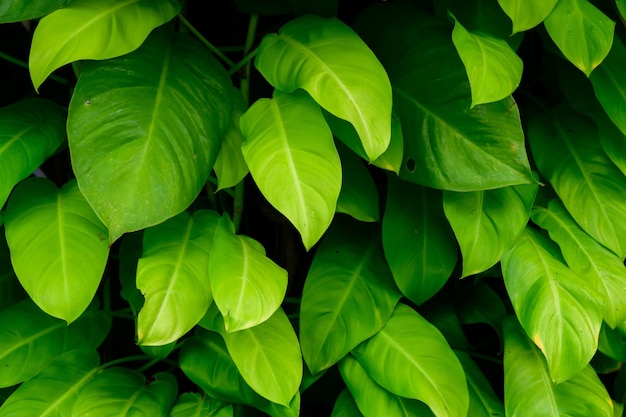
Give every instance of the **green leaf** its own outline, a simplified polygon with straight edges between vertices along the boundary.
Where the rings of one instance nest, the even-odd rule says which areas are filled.
[[[623,221],[623,214],[626,210],[626,178],[604,153],[598,138],[597,126],[587,117],[560,106],[555,109],[552,120],[542,116],[536,116],[529,121],[528,136],[534,158],[539,170],[552,185],[570,214],[588,234],[623,258],[626,254],[626,225]]]
[[[0,408],[0,417],[11,417],[34,416],[42,417],[53,416],[70,416],[78,393],[86,383],[94,377],[99,370],[99,357],[95,350],[72,350],[60,356],[38,374],[21,385],[7,400]]]
[[[544,21],[545,27],[551,38],[565,57],[588,77],[597,66],[602,62],[609,52],[613,41],[615,23],[588,0],[559,0],[549,15]]]
[[[137,268],[138,260],[141,258],[143,250],[143,231],[134,232],[124,236],[121,240],[119,251],[119,278],[121,287],[120,292],[121,297],[128,302],[136,322],[137,315],[144,302],[144,297],[137,288],[136,283]]]
[[[11,263],[9,249],[6,242],[4,230],[4,226],[0,225],[0,310],[7,308],[17,302],[29,296],[24,291],[17,278],[13,270]]]
[[[353,397],[348,389],[344,389],[335,401],[331,415],[331,417],[364,417],[360,411]]]
[[[232,405],[229,405],[205,395],[201,395],[196,393],[184,393],[180,395],[170,411],[167,417],[203,417],[207,416],[216,417],[233,417],[233,409]]]
[[[347,214],[358,220],[366,222],[376,222],[379,218],[379,198],[376,186],[368,170],[358,156],[338,141],[337,146],[341,158],[342,174],[342,184],[340,194],[338,198],[336,212]]]
[[[331,133],[318,107],[312,99],[303,93],[289,95],[284,94],[271,99],[261,99],[254,103],[241,118],[241,127],[245,139],[242,150],[247,164],[254,180],[265,197],[275,208],[288,218],[300,233],[306,249],[310,249],[320,238],[328,227],[333,217],[341,186],[341,167],[339,157],[333,142]]]
[[[299,88],[306,90],[320,106],[332,114],[351,123],[357,131],[369,160],[372,161],[379,157],[388,147],[390,140],[392,98],[391,87],[385,70],[373,53],[351,28],[335,18],[327,19],[310,15],[290,21],[280,29],[280,33],[267,35],[262,41],[254,64],[268,82],[281,91],[292,92]]]
[[[461,324],[470,324],[485,323],[491,326],[503,341],[501,327],[502,319],[508,314],[503,299],[483,280],[470,284],[466,287],[460,288],[454,300],[454,306]]]
[[[575,374],[569,380],[556,384],[550,380],[551,373],[541,352],[525,334],[513,317],[509,317],[504,323],[505,344],[504,363],[504,399],[507,416],[516,417],[531,416],[559,417],[563,416],[580,417],[594,416],[601,417],[613,417],[612,401],[597,375],[590,366],[585,366],[580,373]]]
[[[401,121],[404,139],[404,160],[400,176],[405,179],[434,188],[461,191],[475,191],[526,183],[534,183],[524,145],[524,137],[516,102],[511,98],[470,108],[471,94],[466,72],[450,38],[450,31],[447,24],[406,4],[392,3],[369,8],[355,21],[355,26],[383,63],[392,81],[394,97],[394,109]]]
[[[89,310],[80,318],[69,326],[63,321],[52,317],[42,312],[31,300],[27,299],[3,310],[0,313],[0,366],[0,387],[8,387],[29,379],[47,366],[51,361],[64,352],[74,349],[85,348],[95,349],[103,341],[107,334],[110,326],[110,319],[101,312]]]
[[[467,381],[470,401],[469,408],[467,416],[478,417],[506,416],[503,403],[494,392],[488,380],[469,354],[463,351],[454,351],[457,357],[463,366]]]
[[[91,302],[97,290],[107,262],[109,248],[107,238],[107,230],[97,217],[79,190],[76,181],[72,180],[59,189],[50,180],[39,178],[31,178],[23,182],[15,189],[7,205],[6,218],[6,230],[7,242],[11,251],[11,260],[17,276],[25,290],[37,305],[48,314],[71,323],[79,317]]]
[[[378,416],[395,417],[400,417],[419,416],[428,417],[433,415],[428,406],[418,400],[400,397],[386,390],[374,381],[363,367],[352,355],[347,355],[339,364],[339,368],[342,376],[360,411],[364,417],[374,417]]]
[[[232,89],[231,96],[233,100],[233,105],[231,113],[231,123],[225,135],[219,152],[213,168],[216,174],[218,181],[218,186],[216,191],[234,186],[241,182],[249,171],[241,149],[244,140],[240,126],[240,118],[247,108],[240,91],[236,89]]]
[[[450,276],[457,262],[457,246],[452,232],[443,212],[441,191],[403,181],[388,174],[388,193],[382,228],[382,234],[385,256],[393,274],[394,280],[404,295],[417,305],[421,304],[430,298],[441,289]]]
[[[464,65],[470,83],[472,100],[471,107],[481,104],[495,102],[506,98],[514,92],[520,84],[523,67],[523,62],[505,40],[480,32],[469,32],[456,18],[452,38],[455,47]]]
[[[370,376],[382,387],[399,396],[416,399],[426,403],[437,417],[467,417],[469,402],[468,392],[463,370],[457,358],[440,332],[416,312],[404,304],[398,304],[391,318],[381,331],[357,347],[352,353]]]
[[[497,0],[501,7],[513,22],[513,34],[528,30],[536,26],[545,20],[559,0]]]
[[[602,293],[604,300],[604,306],[603,319],[613,328],[626,321],[626,295],[623,290],[626,286],[626,269],[623,260],[588,236],[575,222],[559,201],[553,200],[549,204],[547,209],[538,207],[533,210],[532,220],[541,227],[549,231],[551,238],[559,244],[562,253],[569,267],[577,274]]]
[[[555,244],[545,237],[532,229],[527,228],[520,236],[510,251],[505,254],[502,260],[502,269],[505,285],[517,316],[526,333],[545,355],[552,380],[556,383],[562,382],[581,372],[591,359],[597,348],[597,339],[602,321],[602,299],[595,286],[566,266]]]
[[[137,330],[138,344],[149,346],[164,345],[175,341],[186,333],[201,320],[212,302],[209,275],[209,260],[214,233],[220,216],[214,211],[198,210],[192,216],[185,212],[157,226],[146,229],[144,233],[143,254],[137,265],[137,287],[145,297],[145,302],[138,316]]]
[[[174,0],[74,0],[67,7],[54,11],[41,19],[34,32],[29,59],[31,78],[36,91],[53,71],[66,64],[81,60],[101,60],[117,57],[133,51],[143,43],[153,29],[172,19],[180,11],[180,4]]]
[[[14,104],[0,108],[0,208],[4,205],[10,192],[16,184],[34,171],[61,146],[65,138],[65,113],[62,108],[50,101],[43,99],[36,98],[21,100]]]
[[[300,314],[300,336],[302,353],[306,363],[313,374],[328,368],[338,361],[359,344],[379,331],[388,320],[401,295],[395,286],[390,270],[385,261],[380,243],[380,234],[376,225],[358,223],[338,218],[331,228],[316,252],[305,282],[302,296]]]
[[[527,224],[538,187],[534,184],[463,193],[450,191],[445,191],[443,195],[443,207],[447,218],[455,234],[461,250],[463,261],[462,277],[474,275],[487,270],[496,264],[510,247]]]
[[[138,230],[157,224],[183,211],[197,196],[207,180],[229,122],[231,109],[230,82],[223,68],[200,43],[187,35],[180,34],[170,37],[166,31],[159,30],[152,34],[139,50],[114,60],[99,62],[85,62],[70,105],[68,124],[68,135],[73,167],[81,190],[98,215],[110,230],[110,243],[126,232]]]
[[[228,216],[224,214],[219,221],[216,228],[209,260],[208,272],[214,301],[224,318],[225,331],[234,332],[256,326],[270,318],[279,308],[287,290],[288,273],[266,256],[264,247],[257,241],[247,236],[235,234],[235,228]]]
[[[605,323],[603,323],[599,336],[598,343],[598,351],[611,358],[617,361],[622,362],[626,361],[626,322],[618,324],[614,329],[610,327]]]
[[[17,0],[13,1],[4,2],[0,10],[0,23],[21,22],[36,19],[52,12],[60,8],[65,7],[74,0]]]

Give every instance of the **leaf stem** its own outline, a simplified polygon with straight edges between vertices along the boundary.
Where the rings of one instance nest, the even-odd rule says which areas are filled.
[[[100,365],[100,369],[104,369],[119,365],[124,363],[140,361],[151,361],[155,359],[150,356],[146,355],[137,355],[116,359]]]
[[[231,68],[228,72],[229,75],[233,75],[239,71],[251,61],[256,55],[258,51],[258,48],[256,48],[249,53],[240,61],[233,66]],[[247,75],[249,76],[249,70]]]
[[[5,53],[0,50],[0,58],[1,58],[9,62],[26,69],[29,70],[29,65],[25,62]],[[62,77],[57,75],[51,74],[49,78],[63,85],[68,85],[70,81]]]
[[[178,17],[184,26],[202,43],[213,53],[225,63],[230,67],[235,66],[234,62],[230,59],[209,41],[194,27],[190,23],[182,14],[179,14]]]

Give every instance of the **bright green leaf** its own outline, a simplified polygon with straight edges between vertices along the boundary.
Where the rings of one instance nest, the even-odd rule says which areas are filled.
[[[231,109],[230,82],[224,69],[201,44],[187,35],[179,34],[170,38],[167,31],[158,30],[153,33],[139,50],[120,58],[102,62],[85,62],[70,105],[68,124],[68,135],[73,167],[81,190],[98,215],[109,229],[111,243],[125,232],[138,230],[157,224],[183,211],[197,196],[207,180],[229,121]]]
[[[556,383],[562,382],[581,372],[591,359],[597,348],[597,339],[602,321],[602,299],[595,286],[566,266],[555,244],[535,230],[527,228],[520,236],[510,251],[505,254],[502,260],[502,269],[505,285],[517,317],[527,334],[545,355],[549,367],[552,380]]]
[[[231,123],[225,135],[219,152],[213,168],[216,174],[218,182],[218,186],[216,191],[234,186],[241,182],[249,171],[241,150],[243,142],[243,137],[240,126],[240,118],[247,108],[240,90],[233,89],[231,95],[233,98],[233,106],[231,116]]]
[[[332,114],[351,123],[356,129],[369,160],[376,160],[387,148],[390,141],[390,135],[392,99],[391,87],[385,70],[373,53],[352,29],[337,19],[325,19],[310,14],[291,21],[283,26],[278,34],[267,35],[262,41],[254,64],[264,77],[277,89],[288,92],[301,88],[307,91],[319,105]]]
[[[0,23],[21,22],[36,19],[62,7],[65,7],[74,0],[14,0],[3,2],[0,6]]]
[[[39,178],[32,178],[22,182],[14,191],[7,205],[6,218],[6,233],[8,245],[11,250],[11,260],[17,276],[28,294],[42,310],[51,315],[71,323],[79,317],[91,302],[97,290],[107,262],[109,249],[106,229],[82,195],[75,181],[71,181],[59,189],[50,180]]]
[[[233,406],[214,399],[206,395],[202,395],[195,393],[184,393],[180,395],[170,411],[167,417],[204,417],[208,416],[215,417],[233,417]]]
[[[0,108],[0,208],[4,205],[9,194],[15,185],[34,171],[59,148],[65,138],[65,113],[63,109],[50,101],[43,99],[36,98],[22,100],[12,105]]]
[[[255,326],[269,319],[279,308],[287,290],[287,272],[266,256],[264,247],[257,241],[247,236],[235,234],[235,228],[228,216],[222,216],[215,231],[209,262],[208,270],[213,298],[223,317],[226,331],[233,332]]]
[[[549,15],[544,21],[545,28],[553,41],[567,59],[589,77],[592,72],[605,58],[611,48],[614,35],[615,23],[588,0],[559,0]]]
[[[353,397],[348,389],[344,389],[335,401],[331,415],[331,417],[364,417],[360,411]]]
[[[528,30],[543,22],[550,13],[556,4],[558,0],[498,0],[498,2],[505,13],[509,16],[513,23],[513,33],[516,33]]]
[[[454,236],[443,211],[441,191],[403,181],[388,174],[388,192],[385,212],[383,219],[383,243],[384,251],[395,281],[402,293],[413,302],[419,305],[429,299],[441,289],[450,276],[457,262],[457,248]]]
[[[145,230],[144,235],[143,254],[137,265],[137,287],[145,297],[145,302],[138,316],[137,332],[138,336],[138,344],[150,346],[164,345],[175,341],[186,333],[202,319],[212,301],[209,277],[209,258],[215,229],[220,217],[215,211],[201,210],[195,212],[193,217],[185,212],[159,225]]]
[[[517,105],[511,97],[495,103],[476,106],[470,110],[471,94],[466,72],[450,38],[450,30],[445,23],[406,4],[396,2],[368,8],[355,22],[355,26],[377,55],[387,70],[393,84],[394,110],[401,119],[404,141],[404,160],[400,176],[414,182],[436,188],[459,191],[475,191],[526,183],[534,183],[524,145],[524,138]]]
[[[478,366],[471,357],[469,353],[462,351],[454,351],[463,367],[466,376],[470,400],[469,409],[467,416],[476,417],[483,417],[504,416],[505,412],[503,403],[494,392],[488,380]]]
[[[526,335],[514,318],[510,317],[504,323],[505,344],[504,359],[504,398],[507,417],[519,417],[534,416],[557,417],[567,416],[576,417],[613,417],[612,401],[602,383],[591,367],[587,366],[567,380],[558,384],[553,383],[545,359],[540,351]]]
[[[141,45],[153,29],[172,19],[180,11],[180,4],[174,0],[74,0],[66,7],[55,11],[42,18],[35,29],[29,59],[31,78],[36,91],[53,71],[66,64],[76,61],[89,59],[94,60],[102,60],[117,57],[133,51]]]
[[[537,192],[538,186],[534,184],[507,187],[491,190],[485,190],[465,193],[448,191],[444,192],[443,199],[443,205],[446,216],[451,225],[461,250],[463,261],[462,278],[488,270],[498,262],[527,224],[534,199]]]
[[[380,243],[380,234],[375,225],[346,221],[338,217],[316,252],[303,289],[300,314],[300,335],[302,352],[306,363],[313,374],[328,368],[338,361],[359,344],[379,331],[388,320],[401,295],[395,286],[390,270],[385,261]]]
[[[561,106],[555,109],[551,120],[542,116],[536,116],[529,121],[528,136],[534,158],[540,172],[552,185],[570,214],[589,235],[622,257],[626,256],[626,224],[623,220],[623,215],[626,210],[626,178],[604,153],[599,140],[597,126],[587,117]]]
[[[452,38],[453,42],[465,67],[470,84],[472,100],[471,107],[481,104],[494,102],[504,99],[513,93],[520,84],[523,67],[523,63],[506,41],[485,33],[468,31],[456,18]]]
[[[386,389],[399,396],[416,399],[426,403],[437,417],[467,417],[469,402],[468,391],[463,370],[457,358],[444,338],[438,330],[416,312],[404,304],[398,304],[391,318],[381,331],[357,347],[353,352],[356,358],[373,380]]]
[[[342,185],[340,194],[337,203],[336,212],[347,214],[358,220],[366,222],[376,222],[379,218],[379,198],[377,188],[370,174],[360,158],[345,146],[337,141],[337,147],[340,154],[342,169]]]
[[[267,200],[278,210],[287,217],[300,233],[306,249],[310,249],[320,238],[328,227],[333,217],[341,186],[341,165],[330,131],[319,108],[311,98],[302,93],[288,95],[284,94],[271,99],[261,99],[251,106],[241,118],[241,126],[244,137],[243,154],[255,182]]]
[[[46,417],[69,416],[76,400],[78,393],[88,381],[92,379],[98,371],[99,357],[95,350],[72,350],[60,356],[38,374],[21,385],[7,400],[0,408],[0,417],[20,417],[29,416]]]

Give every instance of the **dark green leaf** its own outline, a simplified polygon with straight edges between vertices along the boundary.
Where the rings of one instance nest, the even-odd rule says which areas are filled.
[[[626,64],[626,47],[619,37],[615,37],[610,51],[606,58],[591,75],[590,78],[593,88],[598,99],[607,114],[616,126],[620,129],[622,133],[626,134],[626,110],[623,105],[624,96],[626,95],[626,74],[622,70]]]
[[[5,238],[4,227],[0,225],[0,310],[8,307],[16,302],[26,298],[27,296],[19,282],[13,270],[10,259],[10,253]]]
[[[484,417],[505,416],[505,411],[503,403],[494,392],[486,377],[468,353],[461,351],[455,351],[456,354],[464,369],[467,381],[470,400],[469,409],[467,416],[476,417]]]
[[[338,198],[336,210],[339,213],[344,213],[349,215],[358,220],[366,222],[376,222],[379,218],[379,201],[378,192],[375,184],[370,174],[360,158],[343,144],[337,142],[336,144],[341,158],[342,174],[342,182],[341,191]]]
[[[185,393],[180,395],[170,411],[167,417],[233,417],[233,406],[214,399],[208,396],[195,393]]]
[[[467,324],[486,323],[492,327],[502,340],[501,323],[507,312],[503,299],[488,285],[483,281],[479,281],[470,286],[459,291],[454,303],[459,319],[462,324]]]
[[[348,389],[344,389],[340,394],[334,404],[332,412],[331,417],[364,417],[360,411],[353,397]]]
[[[53,11],[66,6],[74,0],[16,0],[4,2],[0,6],[0,23],[19,22],[35,19],[45,15]]]

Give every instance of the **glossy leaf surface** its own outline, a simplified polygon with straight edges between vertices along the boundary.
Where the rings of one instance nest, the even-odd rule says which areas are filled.
[[[213,168],[216,174],[218,182],[217,191],[234,186],[241,182],[245,176],[249,171],[241,150],[243,142],[243,137],[240,126],[240,118],[247,108],[240,91],[236,89],[232,89],[231,94],[233,101],[233,105],[231,113],[231,123],[225,135],[219,152]]]
[[[81,193],[76,182],[72,180],[59,189],[50,180],[39,178],[32,178],[21,183],[14,191],[7,206],[6,217],[6,230],[7,242],[11,251],[11,260],[20,282],[34,302],[48,314],[71,323],[79,317],[91,302],[97,290],[108,259],[109,248],[107,239],[108,231],[93,211]]]
[[[14,104],[0,108],[0,207],[4,205],[9,194],[15,185],[34,171],[61,146],[65,138],[65,114],[62,108],[50,101],[44,99],[35,98],[20,101]]]
[[[67,6],[51,13],[41,19],[34,32],[29,61],[31,77],[36,90],[54,70],[72,62],[86,59],[97,60],[109,59],[132,52],[141,45],[153,29],[173,18],[180,9],[179,3],[174,0],[74,0]]]
[[[485,33],[469,31],[456,19],[452,35],[452,39],[456,49],[464,65],[470,84],[472,101],[471,107],[481,104],[495,102],[506,98],[512,94],[520,84],[523,67],[523,62],[505,40],[493,36]]]
[[[457,248],[453,233],[443,213],[441,191],[403,181],[392,175],[388,175],[388,192],[385,212],[383,219],[383,245],[386,259],[391,269],[395,281],[402,293],[413,302],[419,305],[426,301],[441,289],[450,276],[457,262]]]
[[[357,30],[378,56],[385,67],[393,84],[394,110],[401,119],[405,147],[403,166],[399,176],[414,182],[436,188],[460,191],[475,191],[533,182],[524,146],[524,139],[516,103],[511,97],[495,103],[476,106],[470,110],[471,94],[466,72],[450,38],[450,31],[447,25],[434,17],[403,3],[391,3],[368,8],[355,23]]]
[[[233,417],[233,406],[214,399],[205,395],[201,395],[196,393],[185,393],[180,395],[170,411],[167,417],[203,417],[207,416],[216,417]]]
[[[530,184],[487,190],[461,193],[459,192],[445,191],[443,195],[443,205],[446,216],[453,230],[461,250],[463,261],[462,278],[485,271],[493,266],[498,262],[527,224],[534,199],[537,192],[538,185]]]
[[[615,23],[588,0],[559,0],[556,4],[548,17],[544,21],[545,28],[552,39],[566,58],[587,76],[601,63],[610,51],[613,40]]]
[[[591,359],[597,348],[597,339],[602,321],[602,298],[595,286],[566,266],[555,244],[535,230],[527,228],[520,236],[510,251],[505,254],[502,260],[502,269],[505,285],[517,316],[526,333],[545,355],[552,380],[556,383],[562,382],[581,372]]]
[[[287,287],[287,272],[266,256],[264,247],[257,241],[247,236],[235,234],[235,228],[228,216],[222,216],[217,225],[213,241],[208,270],[212,293],[215,303],[224,317],[224,324],[227,332],[234,332],[255,326],[270,318],[278,309],[285,295]]]
[[[587,117],[569,110],[565,107],[556,107],[552,120],[539,116],[530,120],[528,135],[533,155],[540,172],[552,185],[570,214],[589,235],[622,257],[626,256],[626,225],[623,221],[623,214],[626,210],[626,178],[604,153],[598,138],[597,126]]]
[[[67,6],[72,0],[18,0],[14,1],[4,2],[0,7],[0,23],[20,22],[38,18],[47,14],[59,8]]]
[[[391,318],[381,331],[357,347],[352,353],[370,376],[380,385],[394,394],[404,397],[416,399],[426,403],[437,417],[463,417],[467,415],[469,404],[469,397],[464,372],[457,358],[440,332],[431,324],[416,312],[404,304],[398,304]]]
[[[510,317],[504,322],[505,345],[504,362],[504,396],[507,417],[522,417],[532,415],[539,415],[549,417],[560,417],[565,415],[575,417],[586,417],[590,415],[601,417],[613,417],[612,401],[597,375],[589,365],[585,367],[570,379],[559,384],[554,384],[551,380],[551,373],[541,352],[526,335],[514,318]]]
[[[330,367],[363,341],[372,336],[382,328],[391,315],[396,304],[401,296],[394,283],[393,278],[384,258],[376,226],[348,221],[338,220],[331,228],[316,252],[303,289],[300,314],[300,336],[302,352],[306,363],[313,374]]]
[[[342,182],[341,191],[338,198],[336,210],[339,213],[344,213],[349,215],[358,220],[366,222],[376,222],[379,218],[379,200],[377,188],[368,170],[359,157],[348,149],[345,145],[337,142],[338,149],[340,154],[342,170]]]
[[[212,299],[209,277],[209,258],[215,229],[220,217],[216,211],[198,210],[192,216],[185,212],[161,224],[144,231],[143,254],[137,265],[137,287],[145,297],[145,302],[138,316],[137,332],[139,344],[150,346],[164,345],[175,341],[186,333],[201,320],[211,303]]]
[[[513,22],[513,33],[525,31],[534,27],[543,22],[550,13],[556,4],[558,0],[497,0],[501,7]]]
[[[291,92],[299,88],[306,90],[320,106],[337,117],[349,121],[356,129],[369,160],[375,160],[387,149],[390,140],[392,96],[390,83],[384,68],[373,53],[352,29],[337,19],[326,19],[310,15],[290,21],[281,28],[279,33],[266,36],[261,43],[255,62],[256,67],[270,84],[282,91]]]
[[[241,118],[241,126],[244,137],[243,154],[255,182],[267,200],[278,210],[287,217],[300,233],[305,246],[308,250],[316,243],[328,227],[333,217],[341,186],[341,167],[339,157],[332,139],[332,135],[319,108],[312,99],[302,92],[289,95],[280,95],[272,99],[261,99],[252,105]]]
[[[610,51],[606,58],[598,68],[594,71],[590,77],[596,96],[609,117],[621,131],[624,134],[626,134],[626,107],[624,104],[623,98],[626,93],[626,74],[621,70],[626,64],[626,47],[619,37],[615,37]]]
[[[70,105],[68,123],[68,135],[73,167],[81,190],[98,215],[109,229],[111,243],[122,234],[155,225],[181,212],[194,200],[205,183],[216,157],[231,113],[230,82],[223,68],[200,43],[183,33],[170,37],[167,31],[159,30],[154,32],[139,50],[117,59],[101,62],[85,62]]]

